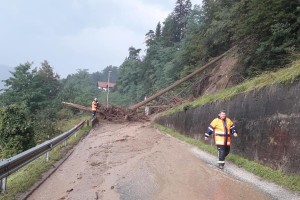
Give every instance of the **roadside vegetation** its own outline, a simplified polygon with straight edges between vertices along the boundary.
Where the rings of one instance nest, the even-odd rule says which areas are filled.
[[[229,154],[227,158],[225,158],[240,167],[262,178],[273,182],[284,187],[294,191],[300,191],[300,176],[291,174],[289,175],[282,172],[265,166],[253,161],[251,161],[240,156]],[[202,150],[217,156],[217,151],[215,147],[213,146],[208,145],[198,140],[188,137],[185,136],[169,128],[160,125],[156,125],[156,128],[164,132],[185,142],[197,147]]]
[[[76,137],[74,135],[68,139],[66,148],[63,143],[59,145],[49,152],[49,160],[50,161],[46,162],[45,155],[40,156],[39,158],[33,161],[16,172],[8,177],[7,182],[7,190],[5,194],[0,196],[0,200],[11,199],[16,199],[18,194],[26,192],[32,186],[41,179],[43,174],[53,168],[54,164],[58,161],[62,159],[84,136],[90,131],[91,127],[87,127],[86,125],[78,131]],[[85,116],[80,116],[72,119],[61,124],[60,125],[63,131],[67,131],[82,121],[90,119],[90,116],[83,115]]]

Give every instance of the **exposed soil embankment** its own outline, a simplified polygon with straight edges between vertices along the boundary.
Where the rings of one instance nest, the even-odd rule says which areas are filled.
[[[233,119],[238,129],[239,137],[233,141],[232,149],[235,154],[240,154],[249,159],[258,161],[274,168],[279,169],[285,172],[300,174],[299,165],[300,167],[300,81],[297,81],[289,85],[279,84],[273,85],[246,93],[237,95],[229,100],[218,101],[214,103],[207,104],[201,107],[191,109],[168,116],[162,116],[155,121],[160,124],[174,129],[184,134],[197,139],[203,139],[204,135],[211,120],[216,117],[218,112],[224,108],[227,112],[228,116]]]
[[[238,55],[237,53],[233,53],[223,57],[223,58],[213,64],[200,76],[198,81],[195,84],[192,89],[192,93],[194,97],[198,97],[202,95],[211,94],[215,92],[232,86],[235,85],[243,80],[241,73],[242,66],[239,66],[237,60],[238,62]]]

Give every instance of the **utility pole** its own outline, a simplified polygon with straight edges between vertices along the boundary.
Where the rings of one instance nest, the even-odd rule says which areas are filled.
[[[108,77],[107,88],[107,107],[108,109],[109,99],[109,85],[110,73],[112,72],[111,69],[108,73]]]

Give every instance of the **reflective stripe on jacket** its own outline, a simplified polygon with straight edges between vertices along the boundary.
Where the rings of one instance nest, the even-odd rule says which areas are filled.
[[[93,101],[92,104],[92,111],[96,111],[97,110],[97,106],[99,104],[95,101]]]
[[[217,118],[213,120],[208,128],[208,130],[206,134],[206,136],[210,136],[214,131],[215,135],[215,144],[218,145],[225,145],[230,146],[230,134],[236,133],[236,129],[231,119],[227,118],[224,119],[226,120],[219,119],[221,118]]]

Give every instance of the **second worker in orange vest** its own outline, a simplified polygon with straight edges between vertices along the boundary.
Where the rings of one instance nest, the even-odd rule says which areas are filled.
[[[93,102],[92,103],[92,116],[95,117],[96,115],[97,110],[99,106],[99,104],[97,98],[94,98]]]
[[[218,151],[218,155],[219,159],[218,164],[219,164],[219,168],[223,169],[223,168],[225,164],[225,157],[229,154],[230,150],[230,136],[232,135],[237,138],[237,131],[231,119],[227,118],[226,115],[225,111],[221,111],[218,115],[218,117],[213,120],[208,128],[207,133],[205,133],[205,140],[208,140],[208,137],[214,132],[215,139],[215,143],[217,147]]]

